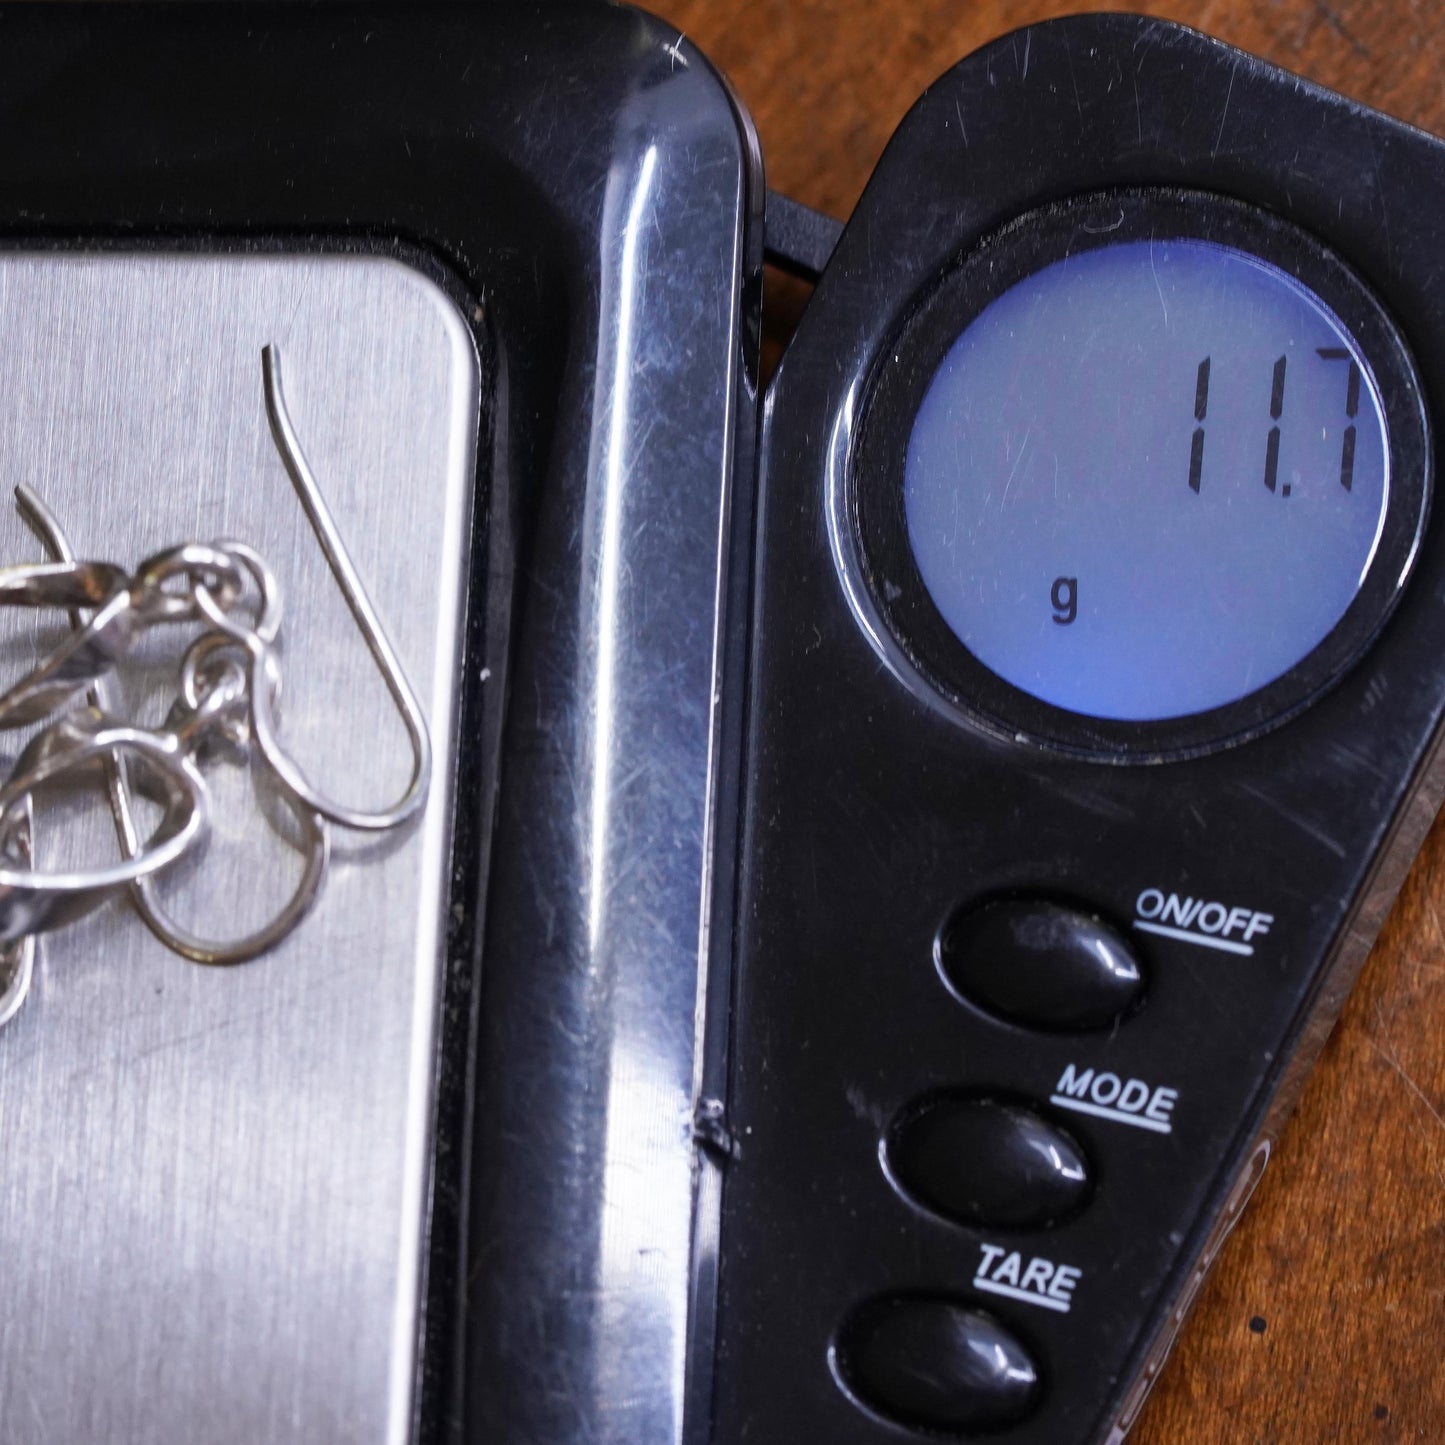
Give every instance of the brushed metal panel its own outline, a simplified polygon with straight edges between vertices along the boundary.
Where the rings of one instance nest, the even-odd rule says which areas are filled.
[[[426,711],[438,762],[422,821],[382,840],[337,832],[333,867],[317,909],[277,952],[233,970],[197,968],[161,948],[122,901],[41,940],[30,1001],[0,1033],[0,1437],[10,1445],[50,1442],[400,1442],[410,1434],[429,1149],[435,996],[445,937],[459,630],[465,588],[479,380],[474,345],[451,301],[419,273],[383,257],[29,254],[0,259],[0,483],[30,482],[51,505],[81,554],[133,563],[174,541],[234,536],[259,547],[285,584],[283,735],[316,782],[356,805],[382,805],[406,786],[406,738],[274,450],[262,405],[260,348],[278,344],[295,428]],[[166,883],[165,898],[191,926],[241,933],[282,900],[300,862],[269,827],[240,769],[215,766],[215,833],[206,857]],[[38,850],[114,851],[107,818],[96,804],[38,824]],[[158,637],[122,688],[128,708],[158,719],[179,644]],[[0,616],[0,677],[16,676],[63,621]],[[0,507],[0,560],[27,561],[43,555],[5,500]],[[8,757],[24,738],[0,737]]]

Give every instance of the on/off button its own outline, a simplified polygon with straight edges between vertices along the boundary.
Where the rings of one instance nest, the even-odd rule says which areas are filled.
[[[1071,907],[1039,899],[1007,899],[993,902],[956,914],[942,929],[936,944],[936,962],[945,981],[958,996],[1012,1022],[1043,1030],[1070,1031],[1110,1027],[1142,1003],[1146,981],[1140,962],[1127,940],[1100,918]]]

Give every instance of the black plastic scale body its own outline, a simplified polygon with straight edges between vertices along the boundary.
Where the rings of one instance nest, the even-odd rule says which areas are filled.
[[[891,366],[905,366],[919,308],[980,245],[1035,208],[1068,202],[1080,245],[1110,223],[1111,198],[1166,207],[1180,190],[1269,214],[1328,248],[1371,290],[1413,357],[1428,425],[1438,428],[1445,368],[1438,213],[1445,159],[1440,143],[1192,32],[1118,15],[1022,30],[965,61],[930,89],[896,134],[824,274],[765,403],[728,1119],[737,1145],[724,1192],[714,1442],[864,1444],[943,1436],[1060,1445],[1106,1440],[1130,1422],[1205,1272],[1267,1158],[1271,1133],[1335,1014],[1440,796],[1430,765],[1445,700],[1445,542],[1432,518],[1395,612],[1337,680],[1307,679],[1308,702],[1282,723],[1221,711],[1213,740],[1059,727],[1042,742],[1025,707],[974,718],[885,616],[897,588],[867,558],[870,496],[894,483],[868,430]],[[1035,931],[1061,919],[1103,931],[1069,947],[1122,946],[1138,961],[1145,983],[1114,1010],[1090,1011],[1086,970],[1016,987]],[[1015,1129],[1019,1119],[1068,1156],[1042,1167]],[[951,1138],[984,1141],[976,1158],[939,1164]],[[1409,465],[1428,490],[1428,439]],[[972,934],[985,956],[949,968]]]
[[[1426,513],[1445,373],[1440,143],[1174,25],[1114,16],[1023,30],[951,71],[907,119],[836,250],[754,428],[763,242],[785,250],[748,120],[701,55],[665,24],[611,4],[266,4],[0,6],[0,268],[88,269],[137,308],[136,273],[386,265],[442,297],[474,380],[455,431],[468,519],[446,542],[458,580],[455,663],[431,722],[454,715],[426,904],[440,943],[407,962],[333,904],[345,940],[199,980],[171,958],[129,969],[115,939],[151,949],[134,917],[91,948],[45,940],[55,980],[108,977],[103,996],[41,984],[0,1038],[1,1173],[0,1438],[467,1441],[520,1445],[893,1445],[935,1437],[1067,1445],[1103,1440],[1135,1409],[1375,931],[1441,793],[1429,768],[1445,705],[1445,541]],[[1308,385],[1326,389],[1340,515],[1389,478],[1364,581],[1331,636],[1268,685],[1150,730],[1032,703],[927,620],[890,489],[937,354],[956,276],[988,293],[1085,249],[1107,256],[1117,213],[1121,239],[1167,223],[1258,249],[1334,307],[1352,341],[1266,359],[1250,433],[1268,502],[1306,510],[1288,461]],[[192,418],[136,381],[81,304],[48,314],[14,375],[61,351],[99,419],[160,414],[184,437]],[[1169,480],[1180,507],[1211,504],[1233,403],[1223,352],[1190,353]],[[1062,564],[1031,597],[1082,636],[1101,592],[1095,572]],[[368,536],[392,542],[434,502],[382,486]],[[335,355],[365,356],[386,315],[352,304],[337,313]],[[227,312],[176,373],[193,379],[243,332]],[[136,508],[128,491],[96,506],[88,543],[106,549]],[[189,510],[191,474],[165,457],[148,486]],[[316,366],[313,394],[345,407],[349,372]],[[187,1109],[227,1077],[226,1107],[187,1129]],[[5,283],[5,343],[16,348],[24,279]],[[74,470],[36,440],[31,483]],[[26,422],[37,439],[70,407],[57,392]],[[100,421],[80,452],[120,474]],[[378,1027],[349,1006],[401,988]],[[364,1062],[380,1037],[404,1039],[382,1071]],[[1389,456],[1370,460],[1369,417],[1383,417]],[[256,341],[291,345],[287,307]],[[415,615],[413,597],[382,595],[388,617]],[[341,688],[335,731],[359,734]]]

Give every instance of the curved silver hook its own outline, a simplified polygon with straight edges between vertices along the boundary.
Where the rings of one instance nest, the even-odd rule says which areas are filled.
[[[35,934],[26,934],[21,938],[0,947],[0,1028],[15,1017],[27,998],[33,978],[36,938]],[[15,810],[0,834],[0,855],[24,868],[33,867],[33,811],[30,800],[26,799],[22,807]]]
[[[67,608],[72,616],[72,633],[21,680],[0,695],[0,729],[28,726],[63,710],[113,668],[145,630],[162,621],[196,621],[193,589],[204,584],[210,597],[228,612],[242,594],[245,568],[253,572],[265,598],[265,579],[253,564],[250,549],[242,547],[228,551],[202,544],[186,544],[145,559],[132,577],[113,564],[73,561],[0,569],[0,605]],[[33,491],[17,489],[17,505],[27,521],[49,541],[43,518],[50,515]],[[189,584],[182,595],[167,589],[177,581]],[[83,623],[76,619],[80,608],[93,609]]]
[[[0,830],[4,829],[13,809],[27,806],[39,787],[124,752],[134,760],[144,793],[162,805],[163,813],[150,838],[121,862],[102,867],[43,873],[0,858],[0,944],[61,927],[85,915],[119,891],[172,864],[206,839],[209,811],[208,789],[177,735],[118,723],[89,707],[55,721],[30,740],[0,790]]]
[[[192,961],[209,965],[231,965],[251,960],[277,946],[299,925],[317,898],[328,867],[330,840],[324,821],[313,812],[295,810],[307,833],[306,866],[288,903],[261,928],[242,938],[223,942],[202,938],[174,922],[158,902],[148,874],[131,881],[132,901],[145,924],[163,945]],[[127,769],[118,754],[107,755],[106,772],[111,808],[119,842],[128,858],[134,859],[142,849],[129,796]],[[273,641],[280,627],[280,588],[261,557],[243,544],[221,543],[219,547],[238,556],[257,582],[262,602],[255,629]],[[32,488],[16,487],[17,504],[23,516],[61,561],[69,561],[74,553],[57,519]],[[93,705],[106,709],[105,680],[96,678],[91,687]],[[269,686],[274,664],[257,669],[261,681]],[[79,613],[72,613],[72,625],[79,629],[85,625]]]
[[[253,708],[257,743],[275,772],[301,801],[330,820],[355,831],[385,831],[399,826],[424,806],[433,758],[427,726],[418,701],[342,539],[297,438],[283,397],[279,351],[273,343],[262,350],[262,368],[266,410],[273,440],[343,596],[406,727],[413,753],[412,777],[400,800],[384,810],[368,811],[349,807],[321,795],[276,739],[266,687],[256,687]],[[209,620],[244,644],[256,664],[263,660],[218,607],[209,609],[204,588],[198,589],[197,602]]]
[[[116,592],[29,673],[0,695],[0,729],[18,728],[40,722],[65,709],[114,667],[131,645],[138,631],[137,614],[128,591]]]

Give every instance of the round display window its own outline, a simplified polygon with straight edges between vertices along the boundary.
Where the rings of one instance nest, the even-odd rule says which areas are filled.
[[[988,723],[1069,746],[1162,752],[1228,740],[1290,713],[1329,683],[1364,649],[1395,601],[1418,542],[1428,495],[1428,453],[1420,392],[1404,345],[1378,303],[1344,265],[1300,232],[1260,212],[1209,196],[1139,193],[1074,203],[1022,218],[945,279],[909,319],[874,389],[853,476],[854,502],[871,589],[898,640],[932,685]]]

